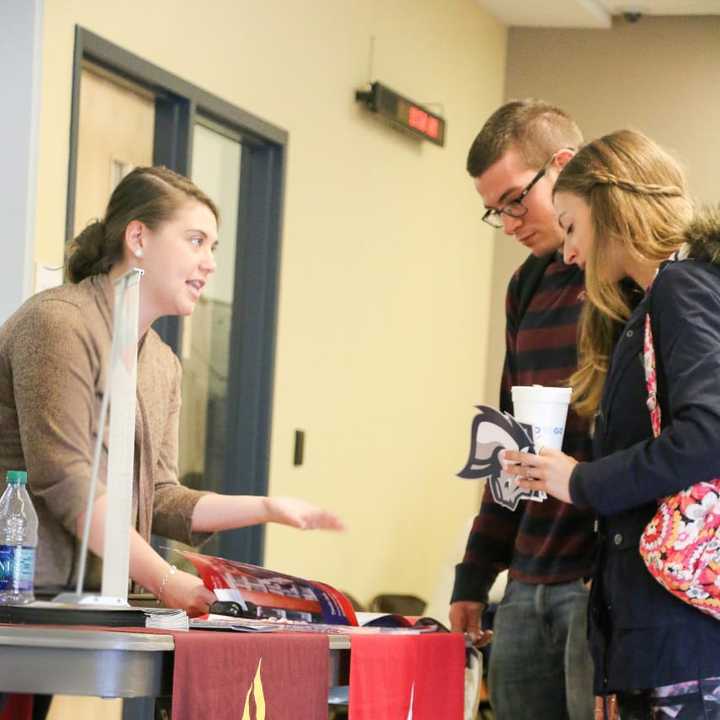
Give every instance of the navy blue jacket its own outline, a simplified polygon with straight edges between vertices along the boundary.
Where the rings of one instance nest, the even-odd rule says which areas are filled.
[[[656,500],[703,480],[720,476],[720,268],[702,260],[669,262],[661,269],[649,293],[636,308],[622,332],[611,361],[595,429],[593,462],[576,465],[569,486],[573,503],[594,508],[599,516],[599,553],[590,603],[590,644],[596,666],[596,692],[649,688],[706,677],[720,676],[720,622],[675,598],[652,578],[638,553],[640,535],[657,508]],[[663,415],[663,432],[656,441],[652,437],[643,369],[644,317],[649,308],[651,314],[658,373],[658,395]]]

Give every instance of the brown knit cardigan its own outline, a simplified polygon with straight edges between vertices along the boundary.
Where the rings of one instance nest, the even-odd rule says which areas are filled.
[[[0,470],[27,469],[29,489],[39,518],[39,540],[35,579],[36,587],[69,586],[74,582],[79,541],[75,534],[78,515],[84,510],[88,491],[94,442],[111,349],[113,286],[107,275],[100,275],[34,295],[0,327]],[[171,350],[151,328],[141,340],[138,358],[133,507],[133,522],[140,535],[147,540],[154,533],[194,545],[208,536],[191,532],[191,518],[195,505],[203,493],[180,486],[177,477],[177,448],[181,367]],[[108,421],[106,427],[97,497],[105,493]],[[88,565],[88,587],[99,584],[99,559],[91,554]]]

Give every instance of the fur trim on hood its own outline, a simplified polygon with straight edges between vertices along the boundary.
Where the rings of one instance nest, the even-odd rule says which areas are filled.
[[[687,256],[693,258],[720,265],[720,206],[704,208],[697,212],[683,233],[687,249]]]

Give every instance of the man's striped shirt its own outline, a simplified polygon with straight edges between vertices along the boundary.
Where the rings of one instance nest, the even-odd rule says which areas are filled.
[[[594,514],[549,497],[543,502],[521,501],[517,509],[511,511],[495,503],[486,483],[480,510],[473,523],[463,561],[457,567],[452,601],[467,600],[486,602],[489,590],[499,572],[508,569],[510,577],[531,584],[552,584],[572,581],[590,575],[594,540]],[[583,271],[573,265],[565,265],[559,255],[548,266],[522,318],[517,318],[520,293],[517,271],[509,283],[506,301],[507,324],[505,365],[502,378],[500,408],[512,414],[511,386],[518,385],[566,386],[577,365],[576,337],[584,287]],[[590,459],[591,447],[588,424],[569,410],[562,450],[580,461]]]

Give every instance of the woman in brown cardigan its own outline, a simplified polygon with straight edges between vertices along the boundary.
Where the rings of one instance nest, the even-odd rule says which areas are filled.
[[[27,469],[31,494],[40,520],[35,587],[72,585],[76,562],[75,552],[82,529],[101,399],[106,382],[112,335],[113,281],[134,266],[145,270],[140,289],[133,509],[134,525],[130,538],[130,578],[158,595],[167,606],[182,608],[193,614],[206,612],[214,597],[196,576],[177,570],[153,550],[148,542],[151,532],[196,545],[209,532],[274,521],[300,528],[341,529],[341,522],[333,515],[299,499],[223,495],[199,492],[180,486],[177,477],[177,448],[181,371],[177,357],[150,326],[159,317],[170,315],[189,316],[215,266],[213,252],[217,243],[218,212],[212,201],[187,179],[164,168],[138,168],[123,179],[111,196],[104,220],[91,224],[74,240],[68,262],[70,284],[32,296],[0,329],[0,469]],[[91,521],[90,548],[99,555],[102,549],[106,502],[103,486],[99,485]],[[88,565],[88,580],[97,582],[99,559],[96,554]],[[106,445],[99,477],[105,477]]]

